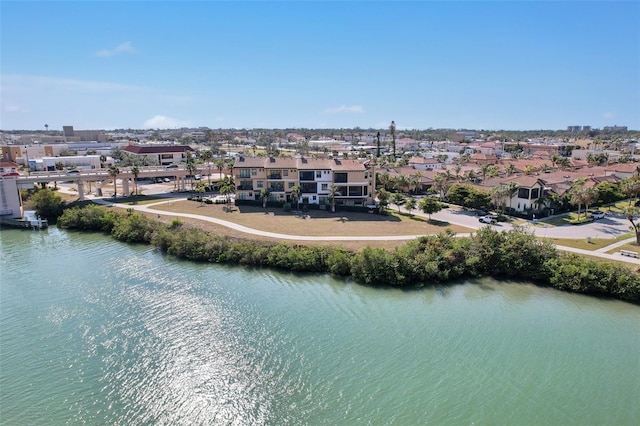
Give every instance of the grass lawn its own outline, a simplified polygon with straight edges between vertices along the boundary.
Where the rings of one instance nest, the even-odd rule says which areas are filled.
[[[609,251],[607,252],[614,254],[619,252],[622,250],[634,251],[638,253],[640,253],[640,246],[635,242],[631,242],[616,248]]]
[[[540,225],[563,226],[564,225],[578,225],[584,223],[589,223],[593,221],[588,215],[588,213],[585,215],[584,211],[582,211],[578,220],[578,214],[573,212],[548,218],[543,219],[537,222]]]
[[[589,243],[585,238],[572,239],[552,238],[541,238],[539,239],[550,241],[557,245],[565,246],[587,250],[596,250],[607,246],[619,241],[633,237],[632,232],[617,236],[615,239],[607,238],[592,238]]]
[[[473,229],[416,216],[389,211],[387,215],[363,213],[341,212],[332,213],[320,210],[312,210],[306,213],[285,212],[278,208],[263,208],[248,206],[231,206],[231,210],[225,210],[225,204],[203,204],[198,202],[183,200],[176,201],[156,206],[152,209],[169,213],[174,212],[194,214],[227,220],[250,228],[277,233],[293,235],[318,236],[328,235],[335,236],[356,236],[423,235],[437,233],[449,228],[457,233],[473,232]],[[252,239],[259,239],[255,235],[237,232],[223,226],[196,220],[180,218],[183,222],[193,224],[218,233]],[[406,240],[401,241],[359,241],[349,242],[335,241],[321,242],[329,245],[339,245],[355,249],[368,246],[385,247],[393,247],[404,244]],[[320,242],[300,242],[306,244],[319,244]]]

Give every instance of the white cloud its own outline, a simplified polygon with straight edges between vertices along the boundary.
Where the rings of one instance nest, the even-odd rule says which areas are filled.
[[[161,115],[157,115],[149,119],[144,122],[143,128],[152,129],[165,129],[186,127],[190,127],[190,123],[187,121],[183,121],[173,118]]]
[[[329,114],[352,113],[363,113],[364,111],[363,107],[358,105],[347,106],[343,105],[342,106],[336,107],[326,108],[325,113]]]
[[[616,114],[612,112],[605,112],[603,115],[604,118],[607,119],[612,119],[616,117]]]
[[[30,112],[29,108],[20,106],[20,105],[13,104],[11,105],[6,105],[3,107],[3,111],[9,113],[21,113]]]
[[[105,49],[97,51],[95,55],[99,57],[110,57],[125,53],[135,53],[136,50],[133,45],[130,41],[126,41],[113,49]]]

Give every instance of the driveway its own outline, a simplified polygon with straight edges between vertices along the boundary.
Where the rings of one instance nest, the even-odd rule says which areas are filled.
[[[599,238],[605,239],[610,238],[612,239],[629,232],[630,222],[622,215],[611,215],[607,214],[605,218],[581,225],[571,225],[555,226],[547,225],[542,221],[537,221],[534,225],[533,221],[528,221],[522,225],[531,230],[538,236],[542,237],[572,239],[590,237],[594,239]],[[510,230],[514,228],[512,224],[500,222],[496,224],[492,225],[480,223],[477,217],[473,211],[457,209],[445,209],[431,216],[432,218],[475,229],[485,226],[492,226],[500,230]],[[424,215],[421,212],[413,211],[414,214]]]

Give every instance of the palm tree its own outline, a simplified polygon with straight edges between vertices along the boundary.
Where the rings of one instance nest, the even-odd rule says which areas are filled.
[[[515,173],[516,172],[516,168],[514,164],[513,163],[509,163],[507,167],[505,169],[507,176],[509,176]]]
[[[482,177],[482,178],[483,183],[486,179],[487,174],[489,174],[491,166],[490,164],[485,164],[481,166],[480,170]]]
[[[265,188],[260,191],[260,199],[262,200],[263,208],[266,208],[267,203],[270,195],[270,193],[269,189]]]
[[[400,207],[403,203],[405,200],[405,196],[400,192],[396,192],[392,194],[391,199],[392,203],[397,205],[398,213],[400,213]]]
[[[300,204],[301,189],[299,185],[295,184],[291,189],[291,193],[290,193],[292,201],[294,199],[295,199],[297,203],[297,210],[300,210],[299,204]]]
[[[499,185],[492,188],[491,193],[491,200],[498,210],[501,208],[502,213],[504,213],[506,196],[507,196],[507,189]]]
[[[450,184],[448,180],[444,174],[436,174],[434,178],[434,182],[433,187],[439,193],[441,198],[444,198],[450,187]]]
[[[235,186],[234,181],[232,176],[225,176],[220,187],[220,193],[225,196],[227,204],[228,203],[230,202],[230,195],[234,193],[235,191]]]
[[[518,184],[514,182],[510,182],[506,188],[505,187],[505,192],[508,197],[509,201],[509,206],[511,212],[512,206],[512,200],[514,195],[518,192],[519,186]]]
[[[218,179],[222,179],[222,171],[225,166],[225,162],[224,159],[220,158],[215,161],[215,165],[218,169],[219,173]]]
[[[456,164],[456,165],[454,168],[456,180],[459,182],[460,180],[460,174],[462,167],[460,164]]]
[[[138,194],[138,190],[137,181],[140,171],[140,170],[137,165],[133,165],[131,169],[131,172],[134,176],[134,191],[136,195]]]
[[[640,177],[634,176],[625,179],[621,181],[621,185],[620,187],[623,194],[629,198],[629,205],[631,205],[633,199],[635,198],[637,202],[637,198],[640,193]]]
[[[595,186],[585,189],[585,200],[584,198],[585,206],[585,215],[589,208],[589,206],[596,202],[599,198],[599,191]]]
[[[189,159],[186,164],[186,168],[190,177],[191,189],[193,192],[194,180],[194,176],[197,170],[196,164],[193,160]]]
[[[113,177],[114,189],[114,194],[113,192],[114,199],[117,195],[117,176],[118,176],[120,172],[119,168],[115,165],[111,165],[109,169],[109,175],[112,179]]]
[[[423,177],[424,177],[424,173],[420,171],[409,177],[409,193],[413,192],[417,192],[417,189],[421,182]]]
[[[638,215],[638,208],[633,206],[627,206],[624,211],[624,213],[631,224],[630,229],[635,232],[636,239],[636,243],[640,246],[640,221],[634,223],[634,216]]]
[[[405,201],[403,206],[406,211],[410,214],[416,207],[417,202],[415,198],[411,197],[407,197]]]
[[[392,121],[389,127],[389,130],[392,137],[392,143],[393,157],[395,161],[396,153],[396,141],[395,136],[396,126],[394,121]]]
[[[578,219],[580,218],[581,210],[581,206],[587,201],[588,195],[584,186],[586,181],[585,179],[578,179],[571,184],[571,188],[568,192],[569,198],[569,203],[578,207]]]
[[[332,184],[329,189],[328,199],[331,207],[331,213],[335,212],[335,200],[337,196],[341,195],[340,191],[336,185]]]
[[[211,177],[210,179],[211,171],[211,159],[213,158],[213,154],[211,150],[207,149],[202,152],[201,157],[206,164],[208,169],[208,180],[209,188],[211,185]]]
[[[380,213],[384,213],[385,209],[388,204],[389,200],[389,192],[383,188],[383,189],[378,190],[376,194],[379,202],[380,209]]]

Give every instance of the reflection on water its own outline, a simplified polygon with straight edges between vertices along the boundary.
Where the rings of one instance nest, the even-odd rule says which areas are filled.
[[[96,235],[68,234],[52,228],[46,233],[1,231],[0,342],[0,411],[3,424],[81,423],[100,424],[437,424],[635,424],[638,418],[640,331],[640,309],[634,305],[568,294],[523,283],[503,283],[491,279],[414,291],[369,288],[324,276],[298,275],[178,261],[143,246],[127,246]]]

